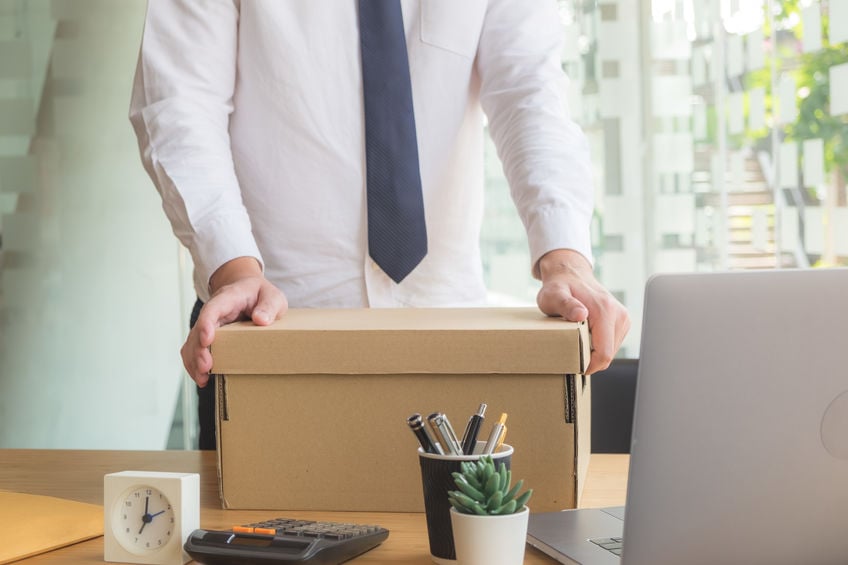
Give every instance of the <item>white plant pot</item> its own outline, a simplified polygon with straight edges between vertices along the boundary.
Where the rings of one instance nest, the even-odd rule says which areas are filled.
[[[494,516],[483,516],[460,513],[452,507],[450,511],[457,561],[457,565],[523,565],[524,559],[529,510],[525,505],[522,510],[514,514]]]

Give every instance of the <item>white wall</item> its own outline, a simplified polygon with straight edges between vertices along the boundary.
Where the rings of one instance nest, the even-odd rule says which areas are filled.
[[[3,217],[3,251],[7,259],[0,275],[0,447],[164,449],[183,377],[178,353],[190,304],[184,303],[189,276],[181,276],[177,243],[162,212],[158,195],[141,167],[136,142],[127,118],[131,86],[146,4],[141,0],[101,1],[53,2],[48,15],[58,24],[43,96],[33,104],[40,111],[28,153],[35,158],[35,175],[21,193],[14,210]]]

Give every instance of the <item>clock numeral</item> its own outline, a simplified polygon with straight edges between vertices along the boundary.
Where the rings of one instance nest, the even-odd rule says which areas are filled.
[[[128,526],[125,530],[126,533],[129,533],[130,532],[130,528]]]
[[[161,538],[159,541],[158,539],[158,545],[161,546],[162,544]]]
[[[146,542],[145,546],[148,548],[150,547],[150,542]]]
[[[131,507],[132,505],[132,501],[128,500],[125,503],[125,504],[127,507]]]

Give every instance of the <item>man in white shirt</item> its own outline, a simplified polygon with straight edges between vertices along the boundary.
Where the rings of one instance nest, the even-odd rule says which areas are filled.
[[[593,277],[589,227],[593,204],[589,154],[583,134],[567,115],[559,53],[561,28],[555,0],[402,0],[402,9],[412,89],[428,247],[426,257],[399,284],[390,279],[368,255],[362,71],[356,1],[350,0],[268,1],[228,0],[150,0],[130,111],[146,168],[162,196],[163,206],[177,236],[193,255],[197,296],[205,304],[181,351],[187,371],[204,388],[212,362],[208,348],[218,326],[243,317],[263,326],[282,316],[288,305],[300,307],[375,307],[476,305],[486,300],[478,242],[483,206],[483,123],[485,114],[529,240],[533,273],[543,281],[537,303],[543,312],[576,321],[588,319],[594,338],[590,373],[606,368],[630,327],[626,311]]]

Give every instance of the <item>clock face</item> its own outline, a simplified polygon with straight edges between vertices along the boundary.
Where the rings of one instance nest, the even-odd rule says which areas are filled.
[[[161,491],[149,485],[139,485],[130,488],[115,501],[113,512],[113,529],[116,539],[126,550],[138,554],[154,552],[165,547],[174,533],[175,525],[175,517],[171,503]]]

